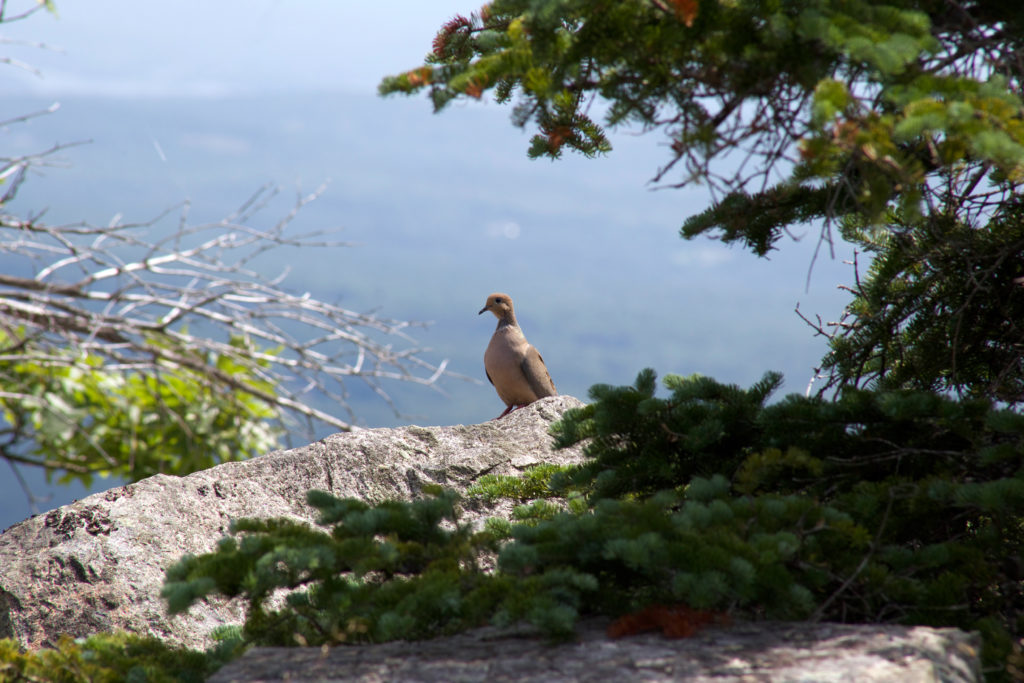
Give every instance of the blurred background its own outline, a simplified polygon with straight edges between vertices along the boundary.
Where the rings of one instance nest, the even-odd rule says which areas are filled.
[[[9,211],[21,215],[45,212],[46,223],[144,221],[187,199],[192,222],[219,220],[267,183],[283,187],[279,203],[266,209],[271,218],[287,213],[297,196],[327,184],[320,198],[302,210],[295,223],[298,231],[335,228],[349,247],[282,251],[260,264],[274,273],[291,266],[284,288],[383,317],[429,322],[412,332],[426,359],[484,383],[446,377],[433,389],[400,382],[387,386],[400,413],[354,382],[351,402],[365,427],[466,424],[487,421],[504,408],[483,375],[482,355],[496,320],[476,314],[492,290],[511,294],[525,335],[542,352],[559,391],[586,400],[590,385],[631,383],[640,369],[709,376],[747,386],[771,369],[785,373],[784,393],[804,392],[826,345],[793,311],[834,321],[848,298],[836,286],[853,280],[850,253],[819,250],[817,227],[809,226],[765,260],[707,239],[685,242],[677,234],[683,220],[707,207],[712,198],[703,188],[657,189],[648,182],[668,156],[660,137],[627,130],[612,132],[613,152],[605,158],[531,161],[525,156],[530,133],[511,126],[511,109],[486,102],[460,103],[435,116],[426,98],[378,98],[375,89],[381,77],[420,65],[437,29],[456,13],[468,14],[478,6],[457,1],[369,3],[258,0],[151,4],[121,0],[57,1],[57,16],[44,12],[0,27],[3,55],[32,66],[0,69],[0,121],[58,104],[57,112],[0,130],[7,153],[23,154],[78,141],[25,183]],[[0,471],[0,530],[31,514],[12,472]],[[52,508],[90,493],[81,486],[51,486],[38,471],[22,470],[32,488]],[[97,480],[92,492],[118,485],[118,481]],[[19,268],[0,253],[0,268]]]

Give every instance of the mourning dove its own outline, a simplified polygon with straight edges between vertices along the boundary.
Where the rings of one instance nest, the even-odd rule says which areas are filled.
[[[505,293],[493,293],[487,299],[486,304],[479,314],[489,310],[498,318],[498,324],[484,355],[485,370],[488,378],[507,407],[497,419],[503,417],[513,410],[544,397],[558,395],[542,357],[534,346],[529,344],[515,318],[512,299]]]

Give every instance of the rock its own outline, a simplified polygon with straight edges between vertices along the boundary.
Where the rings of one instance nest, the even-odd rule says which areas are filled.
[[[905,683],[981,681],[978,665],[979,636],[955,629],[898,626],[760,622],[709,628],[691,638],[670,640],[658,634],[643,634],[616,640],[607,638],[602,621],[592,620],[579,624],[577,642],[551,646],[535,638],[504,637],[492,627],[435,640],[324,648],[255,648],[217,672],[209,683],[276,681],[327,683],[333,681],[401,681],[405,683],[445,683],[456,680],[468,683],[611,681],[688,681],[692,683],[736,683],[752,681],[879,682]]]
[[[0,533],[0,637],[13,637],[30,649],[54,644],[62,633],[83,637],[96,632],[122,629],[197,648],[208,647],[212,628],[245,620],[240,601],[210,600],[194,607],[186,614],[169,617],[159,596],[166,568],[184,555],[211,551],[236,517],[285,517],[313,522],[314,510],[305,503],[306,492],[314,488],[369,501],[415,497],[428,482],[463,490],[485,474],[513,474],[540,462],[572,463],[582,459],[578,449],[553,452],[548,428],[566,409],[583,404],[568,395],[543,399],[498,421],[469,426],[374,429],[334,435],[305,447],[272,453],[247,461],[228,463],[184,477],[159,475],[101,493],[24,521]],[[480,519],[503,513],[500,509],[481,509],[471,512]]]

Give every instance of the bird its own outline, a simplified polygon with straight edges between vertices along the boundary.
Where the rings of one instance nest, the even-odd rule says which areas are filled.
[[[489,310],[498,318],[497,326],[484,354],[485,373],[500,398],[506,405],[505,411],[495,419],[500,419],[514,410],[544,397],[558,395],[542,357],[535,347],[529,344],[517,322],[511,297],[503,293],[493,293],[487,297],[486,304],[477,315]]]

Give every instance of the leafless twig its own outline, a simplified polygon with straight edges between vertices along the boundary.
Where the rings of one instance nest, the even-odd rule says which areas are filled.
[[[164,364],[186,367],[204,374],[211,383],[232,383],[232,378],[201,358],[229,357],[276,387],[272,393],[239,382],[235,386],[282,410],[344,430],[353,429],[356,418],[348,403],[347,382],[362,381],[393,407],[385,382],[395,380],[433,387],[446,372],[448,362],[430,363],[407,333],[414,323],[361,313],[320,300],[309,292],[293,294],[282,287],[280,275],[268,276],[250,265],[253,259],[281,246],[319,249],[343,246],[316,233],[290,236],[289,229],[298,211],[323,191],[298,196],[288,215],[266,230],[232,219],[252,217],[248,210],[263,203],[275,190],[263,187],[228,219],[195,226],[183,220],[169,236],[149,237],[161,226],[157,223],[52,226],[0,215],[0,252],[39,264],[33,277],[0,274],[0,326],[23,360],[26,347],[31,349],[31,359],[44,363],[67,363],[75,356],[64,351],[100,356],[123,372],[150,372]],[[339,410],[328,412],[311,406],[310,398],[325,399]],[[253,343],[242,347],[230,342],[235,336]]]

